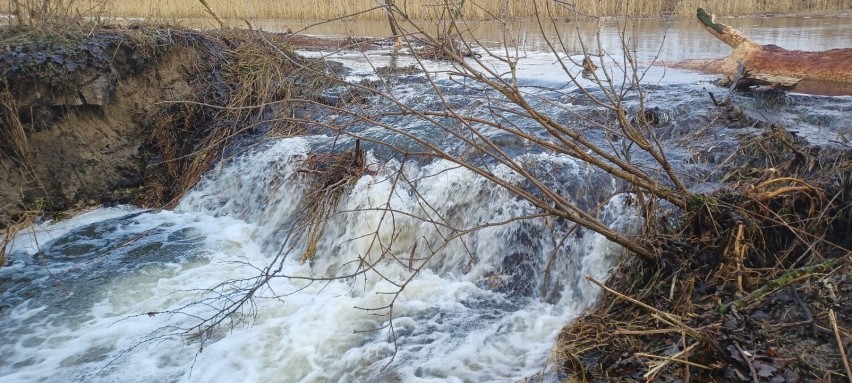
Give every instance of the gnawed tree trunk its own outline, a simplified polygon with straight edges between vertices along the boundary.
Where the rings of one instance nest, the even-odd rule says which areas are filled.
[[[23,8],[20,3],[19,0],[12,0],[13,8],[13,13],[15,16],[20,26],[23,26],[27,24],[27,20],[24,15],[25,12],[24,12]]]
[[[222,30],[227,29],[228,29],[228,26],[218,15],[209,5],[206,1],[207,0],[199,0],[199,1],[208,13],[209,14],[218,22]]]
[[[787,50],[774,45],[763,45],[757,44],[737,30],[727,25],[715,22],[715,17],[698,7],[697,18],[708,32],[734,49],[731,55],[723,59],[713,60],[689,61],[676,65],[680,67],[730,75],[734,75],[737,71],[739,61],[744,64],[747,72],[744,80],[756,84],[767,84],[787,88],[799,88],[806,83],[812,85],[816,83],[831,83],[847,88],[852,86],[852,49],[835,49],[818,52]]]

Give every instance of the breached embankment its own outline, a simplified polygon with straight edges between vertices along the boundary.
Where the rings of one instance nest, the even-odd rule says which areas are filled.
[[[291,52],[287,35],[245,31],[202,32],[165,26],[140,26],[124,28],[100,28],[87,32],[8,28],[0,29],[0,138],[0,227],[5,227],[43,212],[57,212],[88,205],[131,202],[143,206],[165,206],[177,200],[215,160],[227,155],[229,145],[241,138],[262,133],[293,134],[302,129],[285,118],[294,106],[288,99],[313,99],[333,78],[318,60],[304,60]]]
[[[708,174],[690,174],[696,178],[723,183],[728,186],[713,194],[696,194],[684,215],[663,217],[659,222],[663,236],[658,238],[661,251],[659,262],[633,260],[629,267],[622,267],[609,285],[624,296],[610,294],[578,320],[564,329],[557,344],[554,362],[567,379],[569,374],[580,380],[608,381],[612,379],[639,380],[657,377],[664,380],[733,381],[749,374],[749,370],[769,380],[799,381],[821,374],[839,370],[839,359],[834,358],[832,333],[822,330],[831,324],[827,313],[836,314],[839,328],[848,328],[850,309],[848,302],[852,285],[846,275],[849,266],[841,264],[848,255],[848,244],[841,243],[849,229],[849,168],[848,149],[843,147],[831,149],[826,145],[818,146],[818,141],[803,138],[788,131],[791,113],[830,103],[825,99],[795,97],[788,105],[772,108],[754,105],[760,102],[758,96],[734,97],[735,103],[743,107],[731,107],[727,110],[713,109],[706,113],[696,110],[694,102],[686,103],[681,87],[663,91],[676,95],[689,120],[679,118],[668,119],[669,114],[658,114],[649,108],[647,118],[663,138],[668,154],[684,163],[700,164],[699,169],[707,169]],[[293,152],[289,149],[270,153],[268,165],[253,158],[245,160],[246,168],[238,167],[220,173],[231,176],[227,181],[212,183],[220,186],[196,194],[199,205],[210,211],[201,221],[216,216],[259,216],[258,223],[264,223],[268,216],[278,218],[284,224],[272,225],[272,235],[260,235],[247,239],[243,233],[253,231],[239,223],[209,220],[200,228],[192,223],[195,218],[189,214],[179,233],[172,233],[174,223],[166,210],[151,221],[118,222],[117,226],[144,227],[124,237],[117,235],[105,242],[115,244],[136,243],[141,235],[149,242],[118,252],[126,254],[128,260],[139,255],[160,254],[164,241],[189,242],[201,237],[211,239],[211,249],[232,248],[235,244],[246,244],[247,252],[254,251],[257,238],[288,238],[279,234],[278,229],[290,230],[290,221],[283,219],[280,211],[266,208],[270,200],[264,193],[275,192],[275,198],[288,207],[294,194],[280,187],[280,179],[293,180],[290,176],[280,177],[274,172],[251,179],[244,178],[250,165],[275,170],[287,153]],[[470,370],[463,373],[485,380],[493,376],[515,376],[520,373],[513,370],[505,373],[499,369],[521,359],[509,361],[493,358],[496,353],[503,357],[507,354],[505,343],[493,343],[494,336],[507,334],[510,341],[519,330],[537,329],[537,318],[547,318],[549,330],[554,320],[568,322],[568,316],[552,317],[547,310],[518,310],[512,305],[510,312],[524,312],[520,316],[500,310],[496,314],[487,313],[489,320],[507,321],[507,328],[500,324],[487,328],[489,332],[480,341],[475,332],[470,343],[477,347],[458,347],[452,339],[467,336],[474,325],[482,325],[484,316],[461,323],[450,323],[447,327],[460,330],[435,341],[431,317],[442,326],[445,318],[465,318],[471,316],[469,311],[446,311],[437,316],[430,306],[434,301],[424,300],[414,315],[391,318],[406,327],[400,337],[408,337],[410,349],[404,349],[397,365],[414,370],[401,372],[399,377],[388,373],[386,380],[398,380],[422,374],[424,361],[432,362],[426,369],[427,376],[443,378],[458,373],[433,355],[450,355],[453,363],[465,363],[469,355],[484,348],[480,344],[489,344],[485,359],[498,360],[484,368],[477,360],[469,364]],[[169,152],[190,154],[219,152],[205,150],[207,143],[218,141],[200,133],[196,136],[186,126],[195,126],[201,132],[207,132],[202,122],[217,124],[225,132],[237,134],[236,129],[253,126],[267,119],[267,115],[256,123],[241,114],[226,114],[242,110],[234,103],[236,88],[213,86],[200,86],[188,80],[185,85],[198,94],[182,94],[201,100],[210,99],[206,105],[184,101],[156,104],[166,109],[152,109],[147,127],[155,130],[142,132],[163,139],[157,144],[144,147],[155,154],[145,165],[160,166],[160,178],[144,176],[149,193],[138,194],[160,196],[154,199],[166,203],[179,195],[181,174],[207,165],[184,161],[183,156],[164,158]],[[476,216],[466,211],[459,213],[459,197],[465,197],[472,210],[491,212],[479,202],[486,200],[493,206],[492,184],[484,183],[478,189],[460,181],[470,182],[472,178],[465,174],[453,173],[446,169],[436,169],[419,175],[412,174],[412,179],[425,181],[412,189],[411,195],[424,194],[430,198],[428,206],[438,206],[447,211],[440,211],[440,216],[452,215],[464,219]],[[485,276],[486,295],[503,300],[503,295],[491,294],[492,289],[502,293],[499,283],[504,270],[501,265],[523,271],[515,259],[546,254],[541,246],[526,246],[532,239],[541,240],[549,227],[546,222],[535,225],[527,225],[516,231],[483,237],[481,254],[496,258],[507,254],[508,263],[498,262],[487,266],[502,272],[465,275],[471,281],[483,281],[478,277]],[[328,336],[331,325],[316,326],[316,318],[330,319],[351,317],[330,315],[324,306],[309,304],[321,291],[311,291],[300,311],[316,313],[311,316],[296,316],[292,322],[305,327],[292,327],[288,334],[300,334],[321,329],[327,338],[316,344],[326,345],[345,336]],[[392,171],[379,178],[385,182],[366,182],[350,193],[352,203],[344,211],[370,213],[381,209],[372,204],[355,203],[361,201],[390,201],[389,194],[374,194],[394,179]],[[437,286],[460,286],[464,281],[452,276],[454,270],[466,270],[458,265],[465,264],[469,250],[466,245],[449,254],[464,258],[452,263],[430,264],[439,272],[429,285],[418,291],[425,296],[433,295]],[[386,363],[370,361],[375,370],[352,370],[352,366],[364,366],[359,357],[370,353],[353,351],[351,342],[339,348],[346,349],[350,360],[343,358],[342,364],[328,380],[343,380],[340,374],[354,375],[367,380],[379,375],[370,375]],[[394,266],[400,273],[411,272],[413,261],[428,260],[429,245],[409,246],[412,242],[402,242],[392,255],[406,261]],[[201,60],[177,58],[179,71],[197,73],[196,80],[218,79],[217,66],[209,64],[220,59],[213,56]],[[810,135],[825,138],[827,129],[834,128],[840,140],[848,130],[841,119],[820,113],[810,115],[811,123],[800,121],[799,131],[813,124],[818,134]],[[342,238],[347,248],[352,248],[350,238],[365,238],[364,234],[347,228],[361,228],[360,223],[372,221],[357,216],[333,226],[326,236],[331,239]],[[314,258],[333,272],[342,264],[359,265],[353,257],[350,263],[338,255],[359,256],[361,251],[338,251],[338,243],[328,242],[325,255]],[[209,360],[207,366],[220,367],[227,354],[236,350],[262,350],[249,339],[243,347],[230,347],[228,342],[204,345],[205,356],[221,352],[222,357]],[[60,258],[79,249],[72,240],[34,257],[29,265],[27,258],[13,267],[24,269],[45,259]],[[219,53],[234,60],[219,68],[222,78],[232,78],[224,72],[255,62],[232,56],[230,51],[253,46],[244,44],[232,45],[228,37],[216,43],[229,48]],[[335,286],[334,295],[343,298],[340,308],[365,307],[361,303],[347,300],[352,286],[344,283]],[[163,310],[164,305],[136,306],[121,315],[162,316],[150,309]],[[384,338],[374,343],[366,342],[365,350],[374,352],[378,359],[388,357]],[[286,265],[311,276],[321,267],[309,263],[293,261]],[[93,346],[82,358],[68,356],[69,363],[88,363],[87,358],[96,359],[105,352]],[[746,293],[759,291],[760,286],[769,285],[782,282],[781,289],[749,300]],[[484,245],[494,243],[495,238],[501,238],[511,245],[520,243],[520,247],[504,246],[511,252],[504,254]],[[536,354],[539,348],[527,348],[530,337],[517,336],[521,350],[512,355]],[[809,351],[814,358],[802,361],[794,360],[797,351],[813,344],[820,352]],[[76,270],[78,265],[74,265],[72,275],[62,283],[77,287],[76,282],[91,276]],[[413,224],[405,232],[407,241],[415,241],[423,228]],[[258,368],[268,373],[270,366],[291,368],[294,364],[282,363],[280,358],[273,358],[270,363]],[[156,296],[187,288],[182,274],[169,292],[157,290]],[[549,174],[565,175],[565,168],[583,169],[583,166],[545,167]],[[457,92],[458,105],[470,107],[471,93]],[[30,362],[28,353],[10,353],[19,359],[24,371]],[[351,333],[353,328],[348,326],[362,318],[355,315],[343,322],[345,334]],[[477,295],[471,302],[490,310],[502,303],[489,301],[482,306]],[[206,52],[206,37],[187,47]],[[294,159],[290,158],[289,172],[317,171],[315,167],[295,169]],[[389,105],[375,102],[369,104],[380,116]],[[119,285],[111,291],[137,291],[137,285]],[[342,117],[334,121],[356,127],[359,115],[355,115],[350,122]],[[74,103],[93,98],[79,88]],[[782,122],[775,124],[766,122],[768,112],[774,112]],[[332,350],[321,357],[336,362],[342,359]],[[238,186],[259,191],[260,195],[238,193]],[[411,100],[420,104],[429,104],[419,91]],[[788,279],[788,272],[805,272],[803,279]],[[229,205],[220,198],[226,191],[235,193],[227,201],[238,201]],[[38,343],[22,337],[19,344],[29,348]],[[774,334],[781,334],[784,329],[798,330],[786,339]],[[100,260],[102,251],[98,248],[85,255]],[[239,203],[244,201],[259,205],[257,210],[248,209]],[[223,254],[218,260],[232,263],[234,254]],[[456,184],[452,178],[446,181],[435,178],[436,173],[459,179]],[[305,338],[289,343],[305,350]],[[820,332],[814,335],[800,330],[807,325]],[[644,307],[626,300],[625,295],[649,305]],[[268,318],[288,318],[277,312],[261,316]],[[78,296],[87,295],[86,284],[81,282]],[[281,351],[281,344],[274,344],[262,349]],[[530,159],[535,164],[545,163],[543,155]],[[528,286],[519,285],[507,292],[529,290]],[[382,290],[371,290],[363,296],[376,297]],[[220,370],[208,369],[205,373],[215,378]],[[190,341],[204,336],[191,334],[188,329],[186,335]],[[279,332],[282,327],[267,322],[269,328]],[[183,246],[199,248],[198,243],[177,243]],[[522,373],[528,371],[528,363],[521,361]],[[240,336],[230,336],[229,341],[248,339]],[[399,120],[389,120],[388,126],[398,126]],[[612,118],[604,113],[593,117],[601,119]],[[559,190],[566,192],[582,188],[566,187]],[[578,268],[575,275],[579,280],[584,272]],[[46,283],[40,291],[53,292]],[[385,134],[376,134],[376,140],[388,138]],[[396,211],[420,211],[416,209],[403,210],[397,204]],[[560,261],[573,262],[571,258],[561,256]],[[114,318],[106,317],[102,323],[114,322]],[[511,207],[513,196],[504,196]],[[17,270],[8,270],[8,275],[18,275]],[[268,73],[248,70],[237,73]],[[278,340],[277,336],[262,336],[266,339]],[[462,227],[473,225],[471,221],[464,221]],[[133,264],[120,258],[118,264]],[[382,324],[370,322],[369,329]],[[420,341],[433,346],[421,348]],[[370,137],[368,132],[357,132],[364,137]],[[232,243],[216,242],[221,237]],[[697,168],[686,168],[683,172],[693,172]],[[820,267],[836,267],[827,272]],[[429,127],[417,126],[425,133]],[[67,316],[63,310],[54,315]],[[392,170],[393,166],[384,166],[385,171]],[[216,157],[193,157],[202,160]],[[112,343],[112,339],[104,339],[103,343]],[[805,312],[811,313],[812,318],[808,320]],[[156,82],[156,87],[169,84]],[[736,140],[723,137],[736,135]],[[832,291],[836,299],[824,291]],[[14,335],[23,334],[27,331],[17,331]],[[541,363],[538,358],[529,364]],[[276,109],[269,109],[266,113],[274,113]],[[263,352],[274,357],[275,352]],[[235,226],[231,231],[221,229]],[[30,286],[29,280],[20,284]],[[454,278],[442,279],[446,274]],[[35,308],[32,315],[40,315]],[[186,373],[184,368],[176,376]],[[260,79],[259,84],[270,84]],[[42,371],[53,371],[39,366]],[[202,84],[220,84],[215,81]],[[341,221],[345,215],[336,215]],[[814,132],[802,131],[801,135]],[[545,338],[538,334],[538,341]],[[709,107],[709,99],[703,103]],[[85,237],[85,231],[77,237]],[[198,236],[198,230],[206,234]],[[288,57],[277,54],[273,57]],[[79,241],[92,240],[86,237]],[[86,108],[99,108],[91,105]]]

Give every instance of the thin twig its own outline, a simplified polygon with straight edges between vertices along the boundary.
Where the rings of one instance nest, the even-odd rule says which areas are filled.
[[[798,293],[795,284],[790,284],[789,288],[791,295],[800,307],[801,308],[806,319],[805,323],[810,323],[811,327],[812,335],[816,338],[817,333],[815,324],[813,320],[813,315],[811,311],[807,305],[802,299]]]
[[[734,342],[735,347],[746,362],[748,366],[752,376],[754,383],[760,383],[758,375],[752,363],[751,359],[747,353],[742,349],[738,342]]]
[[[731,97],[734,91],[737,87],[744,76],[746,69],[744,64],[741,60],[738,63],[738,68],[735,76],[732,80],[731,86],[723,99],[720,103],[722,105],[729,105]]]
[[[206,1],[207,0],[199,0],[199,1],[206,10],[219,24],[222,30],[227,29],[228,29],[228,26],[217,14],[209,5]]]
[[[791,271],[768,283],[763,287],[746,296],[721,306],[719,311],[726,314],[732,309],[740,309],[773,293],[780,290],[790,284],[809,278],[815,274],[826,273],[843,262],[846,257],[831,259],[816,265]]]
[[[691,379],[689,365],[685,365],[684,370],[683,383],[690,383]],[[682,332],[681,335],[681,343],[684,348],[685,349],[690,348],[687,346],[686,335],[686,334]],[[683,356],[685,361],[688,361],[689,354],[684,354]],[[696,343],[692,345],[694,346],[699,343]]]
[[[829,309],[829,318],[831,322],[841,356],[842,362],[843,362],[849,383],[852,383],[852,369],[850,369],[850,365],[847,357],[836,319],[836,315],[833,309]]]
[[[680,319],[676,315],[662,311],[637,300],[615,291],[609,288],[589,275],[585,275],[585,278],[594,284],[617,297],[642,307],[660,316],[665,321],[681,327],[682,331],[684,331],[694,338],[697,339],[702,339],[701,334],[696,330],[682,323]]]
[[[640,330],[617,330],[612,334],[619,335],[649,335],[660,334],[677,333],[683,331],[678,328],[668,328],[666,329]]]
[[[681,359],[676,358],[644,353],[634,353],[635,356],[658,359],[665,360],[671,362],[681,363],[687,365],[708,370],[712,370],[712,368],[707,366]]]
[[[704,369],[712,370],[712,368],[685,360],[681,359],[677,359],[681,356],[685,356],[695,348],[701,342],[697,342],[685,348],[676,354],[670,357],[654,355],[655,354],[639,353],[635,353],[634,356],[640,357],[660,359],[663,362],[659,362],[648,370],[643,376],[650,381],[659,371],[672,362],[681,363],[689,366],[689,365]]]

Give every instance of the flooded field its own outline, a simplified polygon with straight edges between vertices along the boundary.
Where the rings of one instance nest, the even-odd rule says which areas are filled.
[[[838,16],[772,17],[756,17],[725,18],[720,21],[732,26],[761,44],[773,44],[792,50],[823,50],[849,47],[852,36],[852,15]],[[679,60],[724,57],[730,50],[711,36],[693,19],[639,19],[635,20],[630,32],[635,45],[644,58],[653,58],[658,50],[661,60]],[[324,36],[351,36],[382,37],[390,34],[387,22],[362,20],[329,22],[294,20],[255,20],[251,23],[259,29],[275,32],[289,31]],[[537,51],[548,50],[543,37],[555,38],[557,29],[575,51],[581,51],[574,31],[578,30],[588,43],[598,28],[598,22],[557,20],[555,24],[544,23],[544,33],[535,20],[509,21],[509,26],[512,31],[508,36],[518,42],[522,50]],[[500,45],[506,38],[502,25],[495,22],[468,22],[463,27],[486,45]],[[617,46],[618,32],[615,21],[603,21],[601,26],[602,40],[606,47]],[[185,25],[206,28],[218,27],[210,20],[189,20]],[[418,24],[430,33],[435,31],[434,25],[424,21]],[[242,21],[231,20],[236,25]]]

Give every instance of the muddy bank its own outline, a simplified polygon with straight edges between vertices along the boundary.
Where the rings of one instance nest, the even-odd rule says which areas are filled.
[[[294,134],[301,128],[286,119],[295,105],[286,99],[312,99],[333,78],[319,61],[304,60],[292,53],[287,35],[245,31],[201,32],[170,27],[138,26],[119,29],[99,29],[85,33],[5,28],[0,31],[0,137],[0,228],[40,212],[57,212],[84,205],[130,202],[142,206],[165,206],[183,194],[214,161],[230,154],[229,145],[263,133]]]

